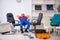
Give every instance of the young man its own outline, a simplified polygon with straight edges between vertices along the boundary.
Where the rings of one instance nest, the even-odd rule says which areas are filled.
[[[30,22],[28,21],[28,17],[24,15],[26,14],[22,13],[20,17],[19,15],[18,18],[20,21],[20,29],[22,34],[23,32],[23,27],[25,23],[27,25],[27,29],[26,27],[25,32],[28,32],[28,30],[30,27]]]

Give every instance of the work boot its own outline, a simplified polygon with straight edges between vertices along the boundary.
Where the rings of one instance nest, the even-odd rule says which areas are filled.
[[[24,33],[23,30],[24,29],[21,29],[21,33]]]
[[[25,32],[28,32],[27,28],[26,30],[25,28]]]

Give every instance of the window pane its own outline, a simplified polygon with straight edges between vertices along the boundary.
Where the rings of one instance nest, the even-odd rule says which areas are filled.
[[[35,10],[42,10],[41,5],[35,5]]]
[[[53,10],[53,5],[47,5],[47,10]]]

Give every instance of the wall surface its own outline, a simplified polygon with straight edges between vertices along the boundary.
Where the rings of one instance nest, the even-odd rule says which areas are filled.
[[[56,12],[57,14],[57,7],[60,3],[59,4],[60,0],[33,0],[32,3],[32,8],[33,16],[36,17],[38,13],[43,13],[44,16],[53,16]],[[47,5],[48,4],[53,4],[53,9],[55,10],[47,10],[46,4]],[[42,6],[42,10],[35,10],[35,5],[41,5]]]
[[[30,16],[31,19],[32,11],[31,13],[32,9],[31,6],[32,8],[31,4],[32,5],[31,1],[33,0],[21,0],[21,2],[19,3],[15,0],[0,0],[0,21],[2,22],[6,22],[7,21],[6,16],[6,14],[10,12],[13,13],[15,19],[17,19],[17,17],[15,16],[22,14],[20,13],[25,13],[25,14]],[[55,12],[49,13],[48,11],[47,14],[45,14],[45,11],[44,14],[49,16],[49,15],[53,15],[51,14]],[[56,3],[57,5],[60,4],[60,0],[56,0]],[[44,6],[43,9],[45,8]],[[57,9],[57,6],[56,7]]]
[[[31,16],[31,0],[21,0],[21,2],[19,3],[15,0],[0,0],[0,21],[2,22],[6,22],[7,21],[6,16],[6,14],[10,12],[13,13],[13,14],[16,20],[18,18],[15,16],[20,15],[22,14],[20,13],[25,13],[27,15]]]

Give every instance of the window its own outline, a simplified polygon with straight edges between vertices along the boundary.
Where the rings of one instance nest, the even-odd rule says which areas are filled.
[[[42,9],[41,5],[35,5],[35,10],[42,10]]]
[[[53,10],[53,5],[47,5],[47,10]]]

